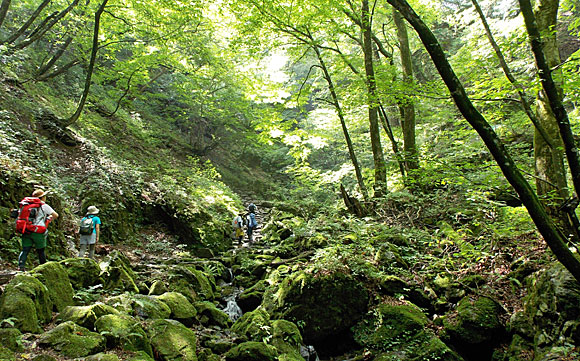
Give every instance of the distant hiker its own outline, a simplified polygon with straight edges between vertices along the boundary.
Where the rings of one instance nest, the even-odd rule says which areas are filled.
[[[232,223],[234,238],[241,242],[243,239],[244,234],[243,229],[244,223],[243,214],[241,211],[234,219]]]
[[[247,231],[248,239],[249,242],[253,242],[253,231],[258,225],[256,218],[254,213],[250,212],[251,213],[246,214],[245,218],[247,227]]]
[[[248,210],[250,213],[254,213],[255,215],[256,211],[256,205],[254,203],[250,203],[248,206]]]
[[[99,239],[100,231],[101,219],[96,215],[99,213],[99,209],[95,206],[89,206],[87,210],[86,216],[81,219],[79,230],[80,238],[79,244],[80,248],[78,257],[83,257],[86,252],[88,245],[89,251],[88,258],[94,259],[95,249]]]
[[[25,267],[28,255],[33,246],[36,250],[40,264],[44,264],[46,260],[45,250],[47,243],[48,226],[50,222],[58,218],[58,214],[52,207],[45,203],[48,192],[41,189],[37,189],[33,192],[31,197],[25,197],[19,204],[19,208],[16,223],[16,232],[21,234],[22,250],[18,259],[18,266],[20,271],[25,271]]]

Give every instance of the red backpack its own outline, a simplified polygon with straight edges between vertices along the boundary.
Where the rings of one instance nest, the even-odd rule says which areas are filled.
[[[46,226],[38,225],[34,225],[33,223],[41,206],[45,203],[38,198],[34,197],[25,197],[19,204],[20,206],[16,223],[16,232],[21,234],[36,233],[46,233]]]

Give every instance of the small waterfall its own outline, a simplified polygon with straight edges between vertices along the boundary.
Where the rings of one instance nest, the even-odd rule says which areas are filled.
[[[300,355],[307,361],[320,361],[314,346],[309,345],[311,346],[300,346]]]
[[[230,319],[234,322],[241,317],[243,313],[241,309],[236,302],[236,294],[235,294],[228,296],[225,300],[227,303],[226,307],[222,310],[230,317]]]

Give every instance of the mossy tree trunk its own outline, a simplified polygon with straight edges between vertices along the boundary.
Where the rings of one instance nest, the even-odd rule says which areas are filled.
[[[438,71],[449,90],[456,105],[464,117],[477,132],[492,155],[508,181],[516,191],[529,213],[539,231],[556,257],[572,274],[580,282],[580,262],[568,248],[566,242],[541,203],[537,195],[523,176],[508,153],[505,147],[491,126],[471,102],[462,84],[449,63],[443,50],[436,37],[405,0],[387,0],[389,4],[396,8],[414,28],[430,55]]]

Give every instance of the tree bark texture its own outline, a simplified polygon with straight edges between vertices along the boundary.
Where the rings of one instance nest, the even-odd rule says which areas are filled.
[[[405,159],[405,165],[406,171],[415,170],[419,168],[418,161],[418,155],[416,145],[416,136],[415,132],[416,126],[416,121],[415,108],[411,98],[407,96],[403,96],[403,101],[400,105],[403,111],[403,144]],[[394,21],[397,31],[397,35],[399,43],[401,61],[403,73],[403,83],[412,84],[413,80],[413,76],[412,61],[406,24],[403,18],[399,12],[394,9],[393,14]]]
[[[373,63],[372,40],[372,21],[370,13],[368,0],[363,0],[362,5],[362,21],[364,62],[368,89],[368,108],[369,126],[375,171],[374,198],[382,197],[386,192],[386,166],[380,136],[380,131],[378,115],[378,101],[376,87],[376,82]]]
[[[409,5],[405,0],[387,0],[389,4],[396,8],[415,29],[422,41],[447,87],[456,105],[464,117],[477,132],[496,161],[508,181],[516,191],[529,213],[539,231],[557,258],[572,274],[580,282],[580,262],[568,248],[565,241],[547,213],[536,194],[518,169],[515,163],[508,153],[500,139],[486,120],[470,101],[464,88],[448,61],[444,52],[436,37]]]
[[[5,19],[9,9],[11,2],[11,0],[2,0],[1,4],[0,5],[0,27],[1,27]]]

